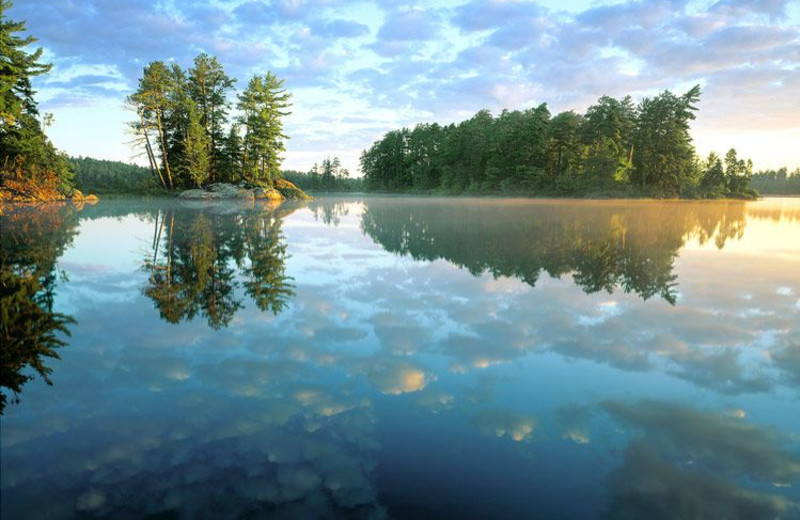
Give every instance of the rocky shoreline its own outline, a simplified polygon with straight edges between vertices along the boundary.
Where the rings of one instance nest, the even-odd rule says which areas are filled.
[[[238,184],[218,183],[211,184],[204,188],[191,189],[181,192],[178,197],[184,200],[214,201],[219,200],[245,200],[249,199],[274,201],[279,202],[285,200],[311,200],[310,196],[291,182],[280,179],[271,186],[243,182]]]

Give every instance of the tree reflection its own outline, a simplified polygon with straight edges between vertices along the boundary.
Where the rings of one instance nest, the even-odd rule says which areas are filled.
[[[216,213],[186,209],[169,209],[156,215],[152,250],[144,260],[144,269],[151,273],[143,293],[152,299],[162,318],[172,323],[191,320],[200,314],[214,330],[229,326],[237,311],[243,307],[243,297],[238,290],[241,286],[259,309],[277,314],[283,310],[294,293],[290,278],[285,274],[286,246],[281,230],[283,213],[273,208],[258,207],[235,213]]]
[[[477,276],[487,272],[495,276],[515,277],[534,287],[542,272],[557,278],[568,275],[587,293],[620,289],[647,299],[656,295],[675,305],[677,280],[673,270],[678,251],[690,239],[697,239],[701,244],[713,239],[718,248],[722,248],[728,239],[741,237],[745,224],[744,204],[740,203],[705,204],[701,203],[654,203],[574,202],[472,201],[466,209],[463,201],[443,200],[436,204],[400,199],[380,199],[366,202],[361,224],[362,230],[388,251],[421,260],[445,259]]]
[[[338,201],[330,199],[317,199],[308,206],[314,216],[315,220],[321,220],[327,226],[338,227],[341,221],[341,217],[349,215],[349,207],[347,203],[343,201]]]
[[[23,385],[38,375],[49,384],[53,384],[49,376],[53,370],[45,364],[46,358],[59,359],[58,349],[67,345],[63,337],[70,335],[68,325],[75,322],[71,316],[54,311],[54,296],[59,275],[56,262],[77,233],[77,211],[70,205],[49,204],[38,207],[5,207],[0,228],[0,344],[0,386],[13,394],[12,400],[18,402]],[[6,393],[0,391],[0,415],[4,411],[7,401]]]

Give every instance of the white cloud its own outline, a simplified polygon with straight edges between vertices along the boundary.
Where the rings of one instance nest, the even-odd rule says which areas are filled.
[[[272,70],[285,79],[294,96],[295,111],[285,124],[292,139],[287,144],[285,167],[304,170],[328,155],[340,155],[349,169],[356,172],[358,155],[386,130],[425,121],[454,122],[482,109],[524,108],[548,101],[553,113],[571,109],[582,111],[602,95],[639,97],[667,88],[677,90],[686,84],[703,83],[704,93],[693,135],[704,146],[718,145],[714,135],[742,133],[730,144],[754,159],[756,168],[800,164],[796,149],[784,144],[794,139],[800,114],[795,98],[800,82],[800,13],[784,0],[759,1],[721,0],[710,5],[693,2],[625,2],[591,7],[588,2],[545,3],[495,0],[487,2],[450,0],[419,6],[396,7],[392,2],[363,2],[345,5],[338,2],[289,0],[273,3],[252,0],[203,5],[153,1],[134,3],[120,1],[76,3],[29,0],[11,7],[10,17],[27,20],[30,33],[38,37],[57,66],[52,77],[37,79],[43,112],[52,111],[65,128],[80,125],[71,108],[103,106],[110,117],[99,140],[91,145],[97,154],[127,160],[119,144],[125,141],[122,102],[146,63],[158,59],[173,60],[186,67],[201,50],[217,55],[229,73],[244,83],[249,75]],[[53,133],[55,144],[74,154],[87,153],[87,142],[63,130]],[[758,146],[740,145],[767,132],[771,135]]]

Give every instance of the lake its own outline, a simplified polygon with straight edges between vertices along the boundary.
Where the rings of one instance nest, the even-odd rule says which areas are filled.
[[[766,199],[755,202],[680,202],[453,199],[356,196],[320,198],[306,205],[191,204],[174,201],[105,201],[78,209],[70,205],[4,209],[1,232],[4,339],[2,368],[7,401],[2,418],[1,486],[3,519],[70,518],[649,518],[799,519],[800,503],[800,199]],[[48,384],[24,362],[51,370]]]

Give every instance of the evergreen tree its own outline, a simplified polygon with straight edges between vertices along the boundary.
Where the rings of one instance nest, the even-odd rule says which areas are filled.
[[[6,12],[11,6],[11,1],[0,0],[0,198],[47,199],[57,198],[72,191],[71,182],[72,173],[66,155],[57,151],[44,133],[31,82],[31,78],[50,72],[51,65],[40,62],[42,51],[41,47],[31,53],[26,49],[37,40],[31,36],[23,37],[17,34],[25,31],[25,23],[7,19]]]
[[[242,155],[243,142],[239,132],[239,125],[233,124],[230,129],[222,144],[220,158],[216,164],[216,170],[219,180],[226,182],[232,182],[241,177]]]
[[[691,178],[695,171],[694,150],[689,132],[689,122],[695,119],[696,105],[700,96],[700,88],[698,84],[680,97],[666,91],[652,99],[644,98],[637,108],[637,123],[634,140],[633,165],[632,180],[644,190],[650,189],[653,193],[663,196],[676,196],[680,194],[681,189]]]
[[[285,151],[284,140],[288,138],[283,132],[282,118],[291,113],[286,111],[291,105],[291,96],[284,88],[284,80],[280,80],[269,71],[265,76],[254,76],[250,81],[247,88],[239,97],[238,109],[242,112],[239,120],[245,129],[242,170],[245,177],[255,180],[271,182],[280,176],[281,153]]]
[[[48,73],[53,65],[40,62],[43,50],[39,48],[32,53],[27,53],[26,48],[38,40],[30,35],[23,38],[15,33],[25,32],[25,23],[6,19],[6,12],[12,5],[11,0],[1,0],[0,5],[0,52],[2,56],[2,74],[0,74],[0,120],[2,124],[0,128],[0,136],[12,130],[18,122],[19,117],[24,114],[36,116],[38,113],[31,81],[32,77]]]
[[[211,176],[211,159],[209,149],[209,137],[206,133],[201,121],[201,116],[197,108],[191,103],[189,109],[189,120],[184,145],[184,160],[183,167],[186,172],[186,176],[190,179],[199,187]]]
[[[168,133],[169,129],[167,118],[172,109],[173,99],[172,93],[173,75],[169,67],[162,61],[155,61],[145,66],[137,91],[128,97],[128,103],[137,113],[139,120],[132,125],[133,129],[144,138],[150,163],[158,175],[159,179],[165,187],[173,188],[174,184],[169,161]],[[150,132],[154,133],[155,147],[151,141]]]
[[[217,168],[217,163],[223,160],[223,149],[225,145],[225,138],[224,127],[227,121],[227,116],[230,105],[227,95],[233,88],[236,80],[226,75],[221,65],[215,57],[203,53],[194,58],[194,66],[188,70],[188,83],[189,95],[196,104],[200,115],[200,122],[207,136],[207,149],[211,162],[211,169],[214,180],[222,180],[217,177],[222,175],[222,168]]]

